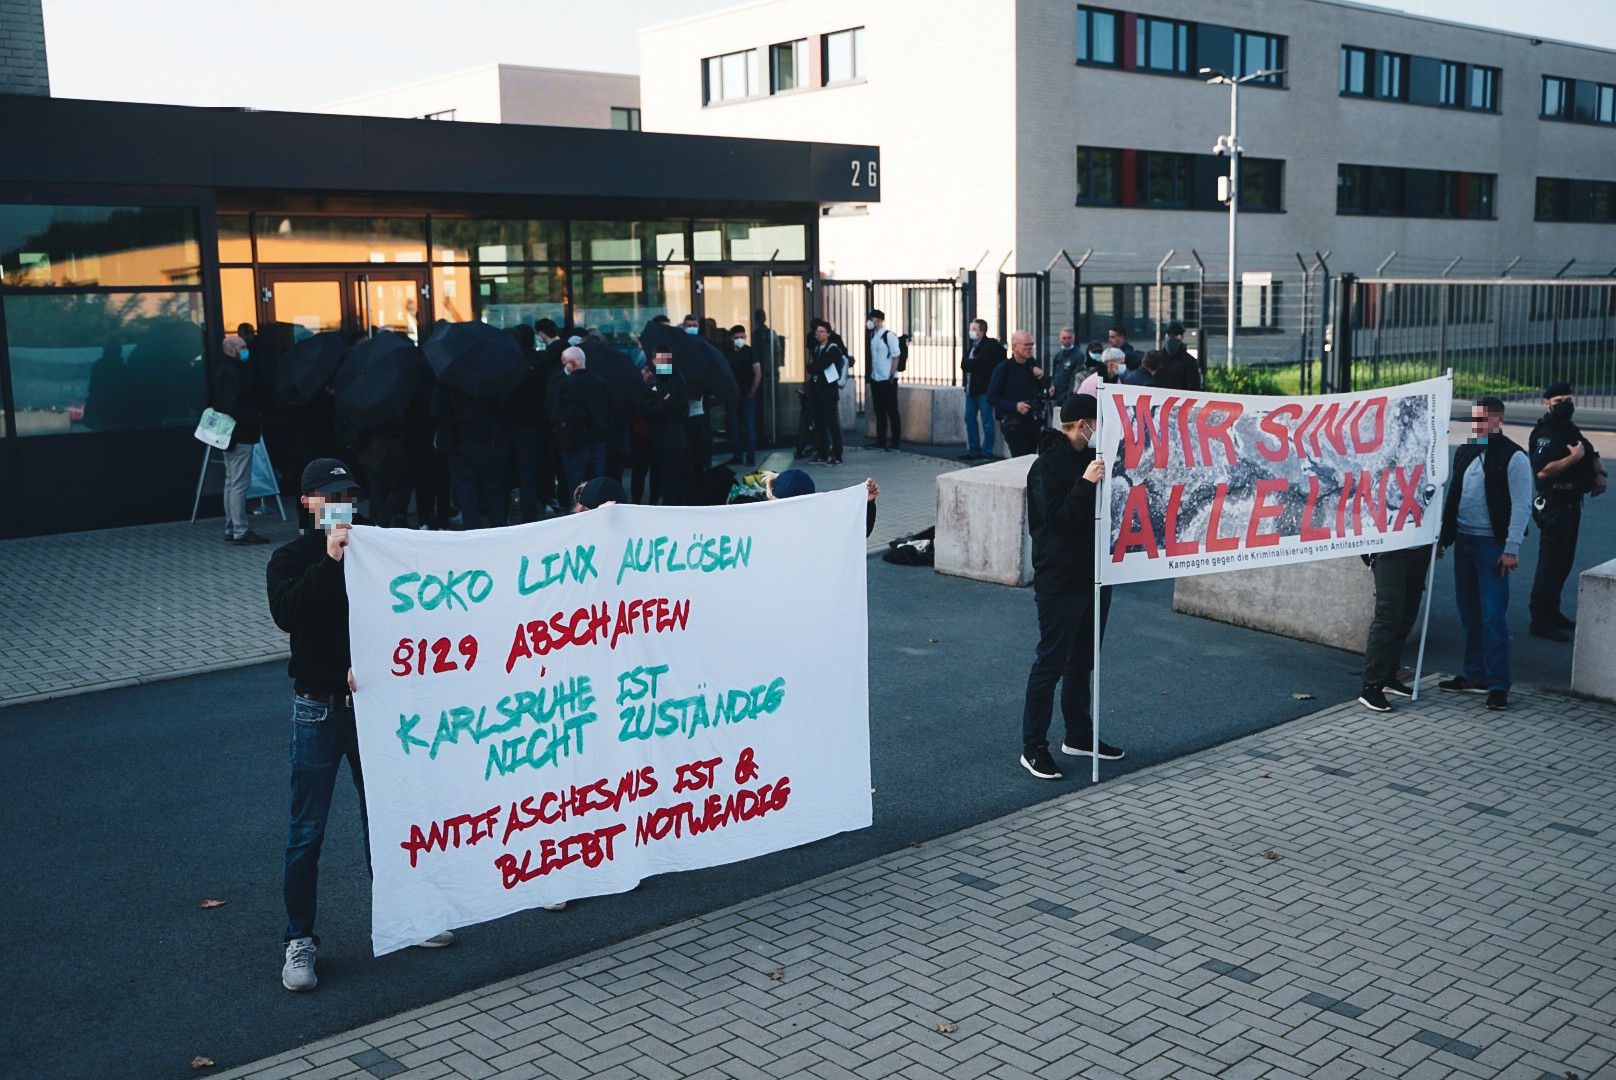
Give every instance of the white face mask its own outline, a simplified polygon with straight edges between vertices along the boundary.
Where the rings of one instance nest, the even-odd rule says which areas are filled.
[[[875,329],[876,325],[875,321],[872,319],[866,321],[866,328],[871,330]]]
[[[684,326],[684,332],[691,335],[694,335],[698,333],[699,328],[695,326]]]
[[[673,370],[673,366],[671,362],[665,363],[658,363],[654,365],[655,371],[658,375],[667,375],[671,374]]]
[[[980,339],[981,335],[980,331],[976,329],[971,329],[969,332],[969,336],[971,340],[975,341]]]
[[[745,347],[747,338],[743,337],[735,337],[733,341],[736,347]]]

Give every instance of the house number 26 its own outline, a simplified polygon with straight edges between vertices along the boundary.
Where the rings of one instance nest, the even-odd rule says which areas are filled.
[[[874,160],[864,162],[854,159],[850,164],[852,174],[851,181],[851,187],[865,186],[871,188],[878,188],[878,161]]]

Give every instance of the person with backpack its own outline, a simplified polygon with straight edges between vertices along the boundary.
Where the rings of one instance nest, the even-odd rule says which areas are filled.
[[[1198,392],[1204,388],[1198,360],[1189,351],[1184,341],[1185,329],[1182,323],[1175,321],[1168,325],[1161,351],[1162,357],[1159,370],[1154,377],[1154,385],[1166,389],[1174,389]]]
[[[565,478],[565,490],[569,492],[591,479],[606,475],[606,453],[611,407],[611,394],[604,380],[587,369],[587,357],[581,348],[572,345],[561,352],[562,372],[555,376],[547,400],[554,444],[561,457]]]
[[[898,376],[906,367],[907,347],[904,339],[885,326],[885,314],[877,308],[868,311],[866,327],[869,334],[867,375],[875,417],[876,435],[871,447],[885,451],[898,451],[901,439],[901,421],[898,399]],[[889,423],[891,430],[890,442],[888,436]]]
[[[839,410],[840,387],[847,371],[846,353],[834,338],[833,330],[827,322],[819,320],[814,332],[816,341],[811,353],[808,365],[809,399],[812,407],[817,451],[811,463],[838,466],[842,464],[843,443]]]

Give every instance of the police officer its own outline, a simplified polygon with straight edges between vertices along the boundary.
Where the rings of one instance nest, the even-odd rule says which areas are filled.
[[[1530,433],[1529,450],[1537,492],[1532,512],[1540,534],[1539,558],[1530,599],[1530,634],[1553,641],[1566,642],[1576,624],[1559,610],[1563,587],[1573,565],[1580,523],[1583,494],[1601,495],[1607,489],[1606,469],[1594,448],[1572,421],[1574,405],[1571,383],[1562,380],[1547,387],[1544,393],[1546,412]]]

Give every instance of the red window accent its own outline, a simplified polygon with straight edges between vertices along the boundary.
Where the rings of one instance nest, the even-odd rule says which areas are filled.
[[[1468,216],[1468,198],[1469,174],[1461,171],[1457,174],[1456,191],[1456,198],[1457,204],[1455,211],[1457,217],[1464,218]]]
[[[799,85],[805,85],[810,88],[820,88],[823,84],[822,72],[823,68],[823,35],[815,34],[807,37],[808,72],[806,82]]]
[[[1137,22],[1138,16],[1134,13],[1124,13],[1123,17],[1122,52],[1122,69],[1130,71],[1136,70],[1136,61]]]
[[[1123,149],[1121,153],[1119,204],[1126,207],[1137,205],[1137,150]]]

